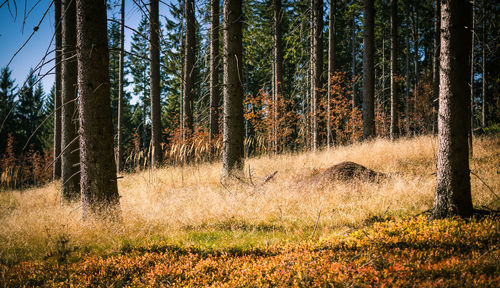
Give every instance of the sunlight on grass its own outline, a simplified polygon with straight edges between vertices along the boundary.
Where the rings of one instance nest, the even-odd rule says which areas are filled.
[[[253,185],[248,181],[234,181],[224,186],[219,182],[221,163],[161,169],[125,175],[119,182],[124,225],[111,226],[81,221],[80,203],[65,208],[59,206],[60,182],[51,183],[45,186],[24,191],[0,191],[0,262],[9,263],[25,259],[49,257],[60,250],[61,239],[67,239],[66,249],[80,253],[96,250],[119,251],[125,246],[138,246],[164,243],[205,248],[232,247],[263,247],[310,239],[315,226],[315,238],[361,226],[374,217],[388,216],[399,218],[420,213],[432,207],[435,183],[435,157],[438,141],[430,135],[411,139],[403,139],[393,142],[383,139],[311,153],[264,156],[246,161],[245,174],[251,171]],[[352,161],[391,176],[377,183],[367,183],[358,181],[321,184],[308,181],[309,176],[341,161]],[[496,191],[500,191],[500,178],[497,173],[500,159],[500,146],[497,138],[477,138],[474,144],[474,157],[471,161],[471,170]],[[477,177],[471,176],[473,204],[498,209],[500,202]],[[275,171],[279,171],[272,180],[262,186],[263,178]]]

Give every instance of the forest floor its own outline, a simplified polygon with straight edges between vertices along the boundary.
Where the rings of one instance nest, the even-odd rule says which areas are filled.
[[[56,182],[24,191],[0,191],[0,287],[65,287],[70,286],[131,287],[281,287],[285,286],[302,287],[498,287],[500,282],[500,218],[492,216],[462,220],[456,219],[429,221],[426,213],[432,206],[434,194],[437,139],[431,135],[391,142],[383,139],[315,152],[260,157],[246,160],[244,178],[220,184],[220,163],[158,169],[126,174],[119,181],[123,222],[114,225],[82,221],[79,203],[64,208],[59,205],[60,183]],[[470,160],[473,206],[482,209],[500,210],[500,138],[496,135],[475,138],[474,157]],[[348,181],[314,181],[325,169],[343,161],[355,162],[388,176],[373,182],[355,179]]]

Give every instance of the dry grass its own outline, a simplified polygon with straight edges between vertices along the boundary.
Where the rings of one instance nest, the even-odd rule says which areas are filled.
[[[118,181],[124,222],[122,226],[115,227],[81,221],[79,205],[61,208],[59,204],[59,182],[22,192],[21,191],[0,192],[0,262],[9,263],[23,259],[44,257],[52,255],[61,249],[62,238],[70,241],[65,249],[76,249],[75,253],[86,253],[94,249],[100,250],[117,251],[127,245],[149,245],[158,241],[183,245],[197,245],[213,247],[267,245],[309,239],[317,221],[316,236],[336,232],[340,233],[352,227],[358,227],[374,216],[384,216],[403,217],[416,214],[429,209],[432,205],[435,182],[435,156],[437,149],[437,141],[435,137],[426,136],[412,139],[402,139],[396,142],[380,139],[374,141],[312,153],[293,154],[251,159],[246,162],[246,175],[250,169],[255,186],[238,181],[222,186],[219,180],[221,163],[207,164],[182,168],[167,168],[127,175]],[[390,174],[390,178],[379,183],[366,183],[355,181],[348,183],[331,183],[323,186],[301,180],[341,161],[354,161],[374,170]],[[500,190],[499,164],[500,158],[500,143],[497,137],[476,139],[474,149],[475,155],[471,162],[471,170],[478,175],[498,194]],[[476,177],[472,176],[472,193],[474,204],[479,207],[483,205],[498,209],[500,202]],[[279,171],[274,178],[263,186],[258,186],[272,171]]]

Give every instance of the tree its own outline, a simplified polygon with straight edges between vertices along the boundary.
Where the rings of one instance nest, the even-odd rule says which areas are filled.
[[[434,123],[434,133],[438,133],[438,120],[439,98],[439,84],[440,80],[439,75],[440,42],[440,26],[441,4],[441,0],[435,0],[434,13],[434,34],[433,51],[434,49],[433,58],[433,90],[435,107],[434,108],[435,112]]]
[[[195,38],[195,21],[194,0],[185,0],[185,15],[186,19],[185,42],[184,76],[183,115],[183,139],[185,142],[189,140],[193,131],[193,114],[192,110],[194,93],[194,82],[195,58],[196,47]]]
[[[125,0],[121,0],[120,18],[121,22],[120,29],[120,37],[119,72],[119,83],[118,98],[117,121],[117,145],[116,143],[117,151],[117,157],[116,155],[117,162],[116,164],[117,168],[117,172],[120,172],[122,168],[122,148],[123,144],[122,142],[123,138],[122,123],[123,110],[124,78],[124,38],[125,16]]]
[[[397,23],[397,14],[398,10],[397,1],[399,0],[392,0],[391,11],[391,42],[390,77],[390,83],[391,105],[391,115],[390,136],[392,141],[397,138],[399,134],[398,113],[398,98],[396,78],[397,74],[397,54],[398,50]]]
[[[323,0],[311,0],[311,62],[310,66],[311,72],[311,120],[312,148],[314,152],[319,144],[317,121],[317,116],[318,100],[320,97],[323,84],[322,82],[323,62]]]
[[[327,105],[327,146],[329,149],[332,140],[331,133],[331,98],[330,100],[331,95],[331,91],[332,79],[335,68],[335,4],[336,0],[330,0],[329,11],[329,34],[328,57],[328,74]]]
[[[161,118],[160,95],[160,56],[159,30],[160,28],[159,23],[158,0],[150,1],[150,23],[149,32],[150,40],[149,38],[150,64],[150,76],[151,98],[151,122],[152,156],[152,164],[154,168],[160,165],[162,161],[161,136]]]
[[[78,167],[79,163],[77,126],[78,128],[78,118],[75,113],[77,92],[77,59],[75,59],[77,43],[76,26],[76,6],[75,1],[63,1],[62,10],[64,14],[62,18],[62,49],[63,53],[62,57],[62,92],[61,90],[62,107],[61,111],[62,117],[61,125],[62,135],[61,145],[62,149],[61,156],[61,172],[62,190],[61,199],[63,203],[77,200],[80,196],[80,173]]]
[[[61,7],[61,0],[54,0],[54,11],[55,39],[55,68],[54,111],[54,137],[53,154],[55,160],[53,166],[53,178],[58,180],[61,176],[61,161],[59,157],[61,152],[61,86],[62,82],[61,77],[61,54],[62,38]]]
[[[470,118],[470,94],[469,83],[471,42],[471,6],[468,0],[442,0],[441,13],[441,40],[439,114],[437,176],[436,190],[432,214],[433,218],[443,218],[457,215],[463,217],[472,216],[473,210],[471,195],[467,138]]]
[[[274,58],[273,80],[274,84],[273,97],[273,147],[275,153],[277,153],[279,145],[278,140],[278,130],[279,122],[278,124],[279,110],[279,98],[283,96],[283,62],[282,43],[281,21],[283,12],[281,6],[281,0],[273,0],[273,20],[274,32],[273,36],[274,44],[273,54]]]
[[[0,70],[0,135],[0,153],[3,154],[7,146],[7,142],[9,135],[14,133],[16,129],[15,120],[13,113],[10,113],[12,108],[14,107],[14,97],[16,96],[15,89],[16,91],[15,81],[11,77],[12,71],[6,66]]]
[[[219,74],[220,70],[219,65],[219,12],[219,0],[210,0],[210,7],[211,11],[210,20],[210,83],[210,99],[209,122],[209,127],[210,131],[209,135],[210,155],[210,160],[213,160],[214,154],[214,142],[219,133],[218,114],[220,93],[219,84]]]
[[[111,116],[108,62],[107,19],[105,2],[98,0],[77,0],[77,45],[79,102],[80,124],[80,140],[82,209],[85,219],[95,215],[99,218],[108,217],[115,219],[119,216],[119,197],[117,185],[116,170],[113,148],[113,128]]]
[[[244,133],[243,124],[243,103],[242,70],[242,5],[241,0],[225,0],[223,13],[224,17],[224,66],[223,70],[224,86],[224,90],[223,94],[224,100],[223,129],[223,177],[228,177],[238,170],[243,169],[243,158],[244,154],[243,137]]]
[[[374,107],[375,87],[374,49],[374,0],[364,0],[364,21],[363,34],[364,38],[363,43],[363,114],[363,138],[368,139],[374,137],[375,135]]]

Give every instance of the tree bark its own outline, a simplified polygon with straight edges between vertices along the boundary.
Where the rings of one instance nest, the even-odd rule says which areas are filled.
[[[397,74],[397,53],[398,49],[397,24],[397,10],[398,12],[397,3],[398,0],[392,0],[391,11],[391,56],[390,75],[391,110],[391,116],[390,137],[392,141],[399,137],[398,108],[398,98],[396,78]]]
[[[210,131],[209,135],[210,155],[210,160],[214,160],[215,148],[215,142],[219,134],[219,127],[218,123],[219,117],[219,97],[220,99],[219,72],[220,69],[219,64],[219,15],[220,13],[219,0],[211,0],[211,11],[210,52],[210,101],[209,122]]]
[[[64,14],[62,18],[62,47],[63,51],[62,70],[62,91],[61,95],[62,103],[62,129],[62,139],[61,143],[62,149],[61,166],[62,190],[61,199],[63,203],[77,200],[80,196],[80,186],[79,184],[80,178],[78,166],[80,161],[78,155],[78,138],[77,134],[78,120],[77,114],[75,113],[77,92],[77,81],[78,71],[76,55],[77,36],[76,35],[76,6],[74,1],[68,0],[62,1],[62,10]]]
[[[243,141],[244,130],[243,121],[243,102],[242,73],[242,4],[240,0],[224,0],[224,74],[224,94],[223,146],[223,169],[222,173],[223,177],[227,177],[243,169],[244,144]]]
[[[435,0],[434,19],[434,43],[433,48],[434,46],[433,65],[433,77],[434,111],[434,122],[433,131],[436,135],[438,132],[438,120],[439,98],[439,85],[440,79],[439,74],[440,44],[440,24],[441,4],[441,0]]]
[[[119,82],[118,101],[117,124],[117,154],[116,158],[117,172],[121,172],[122,168],[122,139],[123,135],[122,126],[123,103],[124,83],[124,38],[125,16],[125,0],[121,0],[121,8],[120,13],[121,17],[120,34],[120,43],[119,66]]]
[[[113,127],[111,113],[110,89],[108,64],[107,19],[105,2],[100,0],[77,0],[78,62],[78,77],[80,124],[80,138],[82,208],[84,218],[93,217],[111,219],[120,219],[119,196],[117,187],[116,168],[113,152]]]
[[[311,0],[311,11],[312,15],[311,32],[312,41],[311,56],[311,119],[312,141],[312,150],[315,152],[319,144],[317,121],[317,116],[318,100],[320,97],[322,88],[322,75],[323,67],[322,63],[323,57],[323,35],[322,31],[323,23],[323,0]]]
[[[483,1],[483,6],[482,10],[483,15],[482,20],[482,71],[482,110],[481,123],[483,128],[487,126],[486,120],[487,122],[486,115],[486,85],[487,81],[486,66],[486,9],[487,1]]]
[[[162,161],[161,134],[161,121],[160,86],[160,57],[159,28],[160,30],[159,21],[159,13],[158,8],[159,0],[151,0],[150,3],[149,45],[150,55],[151,59],[150,62],[150,79],[151,99],[150,103],[151,107],[151,125],[152,157],[152,167],[156,167],[160,166]]]
[[[279,110],[279,98],[283,96],[282,94],[283,92],[282,86],[283,82],[283,60],[282,49],[281,16],[282,18],[281,0],[273,0],[274,21],[274,51],[274,70],[273,68],[274,73],[273,77],[274,87],[273,96],[274,100],[273,109],[273,125],[274,127],[273,132],[274,152],[277,153],[279,148],[279,138],[278,140],[279,125],[278,120],[280,111]]]
[[[55,180],[61,178],[61,162],[60,158],[61,148],[61,93],[62,91],[61,86],[62,82],[61,75],[61,60],[62,34],[61,11],[61,0],[54,0],[54,11],[55,17],[54,21],[55,29],[55,73],[54,106],[54,139],[53,156],[55,160],[53,165],[53,179]]]
[[[409,3],[407,0],[405,3],[406,24],[405,27],[405,44],[406,48],[405,59],[405,83],[406,81],[405,90],[405,134],[408,135],[410,134],[410,114],[410,92],[411,86],[410,71],[409,65],[410,59],[410,44],[409,27],[411,15],[410,17],[410,10]]]
[[[186,29],[185,32],[185,50],[184,75],[183,118],[184,125],[183,134],[183,139],[186,144],[189,140],[193,131],[193,114],[192,110],[194,89],[194,81],[193,77],[195,60],[195,21],[194,0],[185,0]]]
[[[439,120],[437,176],[436,191],[433,210],[433,218],[443,218],[457,215],[463,217],[471,216],[473,212],[470,187],[470,177],[467,138],[467,129],[470,125],[470,94],[469,86],[471,35],[471,6],[468,0],[443,0],[441,9],[441,39]]]
[[[327,148],[330,148],[331,143],[332,139],[331,122],[331,90],[332,80],[333,74],[335,70],[335,8],[336,0],[330,0],[329,13],[329,37],[328,60],[328,74],[327,105]]]
[[[470,124],[468,131],[468,139],[469,157],[473,157],[473,132],[474,120],[473,122],[474,114],[474,60],[475,34],[475,26],[474,19],[475,21],[475,16],[474,7],[476,1],[472,0],[472,8],[471,32],[472,30],[471,37],[471,46],[470,69]]]
[[[363,40],[364,38],[363,47],[363,106],[363,139],[369,139],[375,137],[376,133],[375,128],[374,110],[375,86],[374,50],[375,52],[374,43],[374,0],[364,0],[364,15]]]

